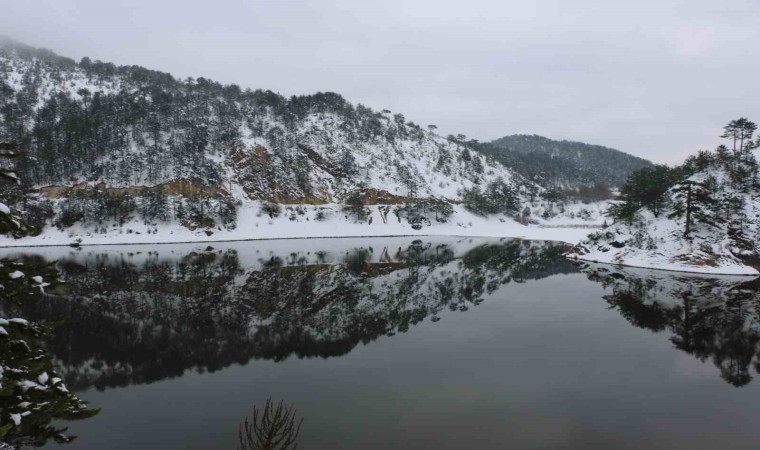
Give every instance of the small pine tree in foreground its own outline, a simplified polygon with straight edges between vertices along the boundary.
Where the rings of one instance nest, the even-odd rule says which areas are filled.
[[[238,450],[291,450],[297,448],[297,438],[304,418],[297,420],[297,411],[293,405],[284,405],[282,400],[275,406],[270,397],[262,410],[254,405],[250,422],[248,416],[239,428],[239,445]]]

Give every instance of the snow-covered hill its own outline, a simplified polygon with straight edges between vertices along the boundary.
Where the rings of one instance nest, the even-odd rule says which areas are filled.
[[[0,51],[0,85],[4,89],[3,108],[15,109],[17,116],[3,115],[1,140],[26,142],[36,167],[25,167],[37,185],[70,185],[74,182],[102,182],[115,187],[155,185],[178,179],[195,179],[200,183],[224,187],[239,186],[250,199],[280,201],[284,203],[327,203],[340,200],[359,183],[398,196],[432,196],[459,199],[461,190],[501,178],[510,183],[519,181],[513,172],[469,150],[464,143],[450,141],[389,111],[377,112],[361,105],[352,105],[337,94],[324,93],[287,99],[270,91],[242,90],[236,86],[224,86],[202,78],[181,81],[164,74],[137,67],[116,67],[108,63],[74,61],[40,52],[7,46]]]
[[[747,150],[734,154],[723,147],[715,152],[700,152],[698,156],[690,158],[684,166],[676,169],[673,181],[663,195],[652,200],[655,207],[640,207],[609,227],[592,234],[572,251],[571,256],[590,261],[669,270],[718,274],[757,275],[760,258],[760,248],[757,244],[760,234],[760,183],[757,160],[759,150]]]
[[[393,222],[415,230],[442,227],[470,228],[474,215],[499,215],[495,223],[535,223],[565,216],[572,222],[597,223],[599,207],[574,206],[546,195],[545,189],[474,150],[472,143],[461,138],[438,136],[434,126],[422,127],[401,115],[352,104],[333,92],[287,98],[270,91],[253,91],[233,85],[225,86],[203,78],[182,80],[137,66],[118,66],[85,58],[78,62],[6,40],[0,46],[0,141],[17,142],[27,155],[16,163],[22,183],[14,203],[5,202],[26,226],[26,234],[41,236],[17,241],[34,244],[100,237],[111,240],[130,234],[201,236],[226,235],[230,238],[283,237],[281,232],[257,233],[261,213],[273,220],[280,216],[271,204],[292,205],[298,212],[284,216],[295,225],[322,207],[319,221],[330,215],[331,235],[356,223]],[[309,231],[291,232],[289,236],[312,235]],[[388,228],[379,234],[400,234]]]

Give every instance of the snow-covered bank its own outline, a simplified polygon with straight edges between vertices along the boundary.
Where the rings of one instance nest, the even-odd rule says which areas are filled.
[[[760,258],[760,203],[758,195],[760,191],[760,164],[760,141],[755,148],[752,143],[734,151],[722,146],[713,153],[705,151],[689,159],[680,167],[655,174],[667,182],[655,187],[663,191],[648,192],[654,178],[634,179],[624,195],[615,215],[617,219],[610,227],[590,235],[572,250],[571,254],[583,260],[655,269],[710,274],[744,275],[757,276]]]
[[[262,211],[262,203],[246,201],[239,207],[237,225],[234,229],[192,230],[173,222],[146,225],[142,221],[135,219],[121,226],[110,224],[91,226],[78,225],[62,230],[49,225],[41,235],[16,239],[0,235],[0,247],[68,246],[73,243],[89,246],[99,245],[172,244],[182,243],[195,244],[232,241],[294,239],[361,238],[355,241],[356,246],[372,237],[404,237],[445,236],[491,238],[518,238],[532,240],[559,241],[574,245],[589,238],[590,233],[603,232],[600,228],[604,219],[600,214],[601,206],[593,205],[591,220],[561,216],[548,219],[538,219],[538,224],[524,225],[506,217],[485,217],[473,214],[460,205],[455,205],[452,217],[445,223],[432,222],[418,230],[382,205],[368,206],[369,214],[365,221],[358,222],[340,205],[301,205],[283,206],[279,217],[271,217]],[[699,265],[700,248],[681,248],[679,253],[690,257],[674,258],[670,252],[662,253],[668,245],[661,243],[659,249],[650,251],[634,248],[615,248],[611,246],[586,246],[586,253],[576,251],[569,257],[581,260],[623,266],[692,273],[755,276],[759,272],[736,259],[725,257]]]
[[[137,219],[123,225],[111,224],[84,227],[78,224],[62,231],[50,225],[38,236],[15,239],[6,236],[0,237],[0,247],[67,245],[78,242],[82,245],[135,244],[196,242],[210,242],[265,239],[394,236],[456,236],[479,237],[508,237],[577,243],[598,225],[598,221],[587,221],[581,226],[577,220],[564,227],[561,218],[527,226],[505,217],[484,217],[472,214],[459,205],[454,206],[455,212],[447,223],[434,222],[417,230],[403,219],[399,220],[392,212],[384,212],[383,206],[372,206],[368,208],[370,213],[366,221],[358,222],[343,211],[341,205],[304,206],[286,206],[278,217],[270,217],[262,211],[260,202],[246,202],[239,207],[237,225],[234,229],[191,230],[176,223],[151,224],[147,225]]]
[[[609,264],[617,266],[636,268],[650,269],[673,272],[680,272],[696,274],[735,276],[757,276],[760,272],[753,268],[728,258],[723,258],[717,262],[718,266],[701,265],[675,261],[665,255],[655,254],[650,254],[632,249],[618,253],[607,254],[599,252],[593,252],[583,256],[571,255],[572,258],[589,262]]]
[[[571,251],[571,257],[586,261],[634,267],[671,271],[720,275],[732,275],[757,276],[760,272],[735,256],[731,240],[726,236],[706,227],[692,240],[683,238],[682,224],[663,216],[655,217],[650,211],[640,211],[638,217],[640,222],[634,226],[616,224],[604,230],[591,234]]]

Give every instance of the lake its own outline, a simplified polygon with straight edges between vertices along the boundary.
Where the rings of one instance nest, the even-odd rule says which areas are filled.
[[[78,438],[65,447],[77,449],[235,449],[239,426],[255,405],[262,406],[268,398],[293,404],[304,421],[297,441],[303,449],[464,449],[555,449],[756,448],[760,438],[760,324],[760,283],[750,278],[700,276],[570,262],[562,256],[563,246],[554,242],[441,237],[289,240],[194,244],[4,249],[0,255],[34,267],[51,261],[64,284],[15,304],[5,301],[1,317],[20,317],[52,327],[49,349],[57,372],[72,392],[100,412],[83,420],[53,422]]]

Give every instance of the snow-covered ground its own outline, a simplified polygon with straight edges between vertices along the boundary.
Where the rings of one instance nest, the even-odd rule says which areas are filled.
[[[646,225],[640,228],[630,227],[621,224],[610,227],[609,231],[601,231],[601,238],[595,240],[592,236],[573,251],[573,256],[580,260],[625,266],[671,271],[721,275],[742,275],[755,276],[760,273],[734,256],[728,247],[730,243],[725,240],[708,243],[703,240],[690,241],[681,238],[681,223],[662,217],[656,218],[646,210],[640,213]],[[634,247],[629,243],[643,241],[641,246]],[[616,248],[614,243],[624,244],[622,248]]]
[[[368,206],[371,214],[365,222],[357,222],[339,205],[322,205],[284,206],[279,217],[271,218],[261,211],[261,204],[257,202],[245,202],[239,208],[236,228],[232,230],[216,229],[209,236],[205,230],[192,231],[176,223],[146,225],[139,220],[134,220],[120,227],[115,224],[99,227],[100,233],[93,227],[85,227],[78,225],[62,230],[49,226],[41,235],[19,239],[4,236],[0,237],[0,247],[67,245],[78,242],[82,245],[135,244],[193,242],[209,242],[264,239],[304,238],[368,237],[375,236],[445,236],[508,237],[576,243],[600,225],[599,220],[583,221],[574,220],[565,222],[561,217],[543,221],[539,224],[526,226],[506,217],[484,217],[472,214],[459,205],[454,207],[455,212],[446,224],[435,222],[416,231],[405,219],[399,220],[393,212],[381,213],[382,206]],[[316,218],[319,210],[325,217],[322,221]]]
[[[722,258],[717,266],[701,265],[675,261],[666,255],[646,254],[639,251],[629,251],[631,252],[609,254],[597,252],[582,256],[578,256],[577,259],[592,262],[610,264],[627,267],[653,269],[667,271],[703,274],[722,275],[755,276],[760,274],[757,270],[738,261],[728,258]]]
[[[49,225],[41,235],[17,239],[7,236],[0,236],[0,247],[67,246],[74,243],[82,245],[119,245],[223,242],[228,241],[286,239],[362,238],[396,236],[442,236],[498,238],[502,237],[564,242],[573,245],[588,239],[590,233],[605,232],[600,228],[605,219],[602,214],[607,204],[569,205],[566,212],[548,219],[535,218],[533,224],[524,225],[504,216],[483,217],[473,214],[460,205],[454,205],[455,212],[446,223],[435,222],[416,231],[405,219],[400,219],[385,206],[369,206],[368,220],[358,222],[339,204],[318,205],[283,205],[279,216],[271,218],[263,212],[261,202],[245,201],[238,209],[237,227],[230,230],[217,228],[209,235],[205,229],[191,230],[175,222],[146,225],[138,218],[120,227],[115,224],[107,224],[98,227],[78,225],[62,230]],[[608,245],[588,246],[589,253],[570,256],[582,260],[624,266],[693,273],[736,275],[759,275],[757,270],[727,256],[701,264],[699,256],[704,250],[697,245],[683,247],[683,242],[666,239],[674,230],[664,229],[676,225],[667,220],[650,218],[649,230],[661,237],[656,244],[656,249],[648,251],[637,248],[614,249]],[[628,240],[637,236],[621,234],[625,226],[615,225],[616,234]],[[579,218],[579,210],[590,210],[590,217],[585,213]],[[317,219],[317,213],[325,217],[322,221]],[[726,253],[715,250],[713,255]]]
[[[663,270],[709,274],[757,276],[760,272],[739,258],[757,256],[751,245],[742,247],[740,241],[732,238],[728,231],[729,221],[710,225],[694,221],[689,239],[684,237],[684,217],[672,218],[668,210],[657,216],[643,208],[638,211],[633,224],[617,223],[597,233],[592,234],[572,251],[574,257],[587,261]],[[740,218],[733,224],[741,228],[743,237],[748,242],[756,242],[760,232],[760,203],[751,189],[744,193],[732,183],[726,167],[718,164],[714,164],[688,178],[695,183],[704,183],[710,178],[718,185],[712,195],[718,200],[721,216],[727,199],[738,198],[743,201],[732,212],[732,218]],[[752,152],[755,158],[760,157],[760,149]],[[667,196],[675,197],[671,189]]]

